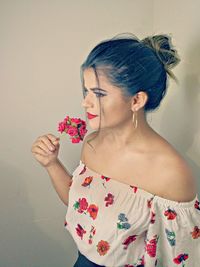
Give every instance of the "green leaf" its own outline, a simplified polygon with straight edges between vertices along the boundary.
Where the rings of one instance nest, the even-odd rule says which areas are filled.
[[[123,226],[119,223],[117,223],[117,228],[119,229],[123,229]]]

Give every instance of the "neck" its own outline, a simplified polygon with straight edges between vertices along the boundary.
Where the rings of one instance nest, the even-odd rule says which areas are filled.
[[[99,137],[99,141],[100,139],[103,144],[106,144],[115,149],[120,150],[118,149],[123,149],[127,147],[134,147],[134,149],[140,151],[144,151],[148,148],[150,143],[152,139],[156,134],[158,135],[150,126],[147,121],[144,112],[142,112],[138,111],[137,118],[138,121],[137,128],[134,128],[133,121],[132,123],[132,118],[126,122],[122,125],[121,124],[115,127],[111,128],[105,128],[101,130],[100,129]]]

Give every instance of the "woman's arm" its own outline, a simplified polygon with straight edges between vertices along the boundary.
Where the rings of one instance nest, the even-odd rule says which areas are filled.
[[[68,173],[64,166],[58,158],[57,159],[57,160],[53,163],[45,167],[51,179],[53,185],[57,193],[62,201],[65,205],[68,205],[68,199],[70,184],[71,180],[73,176]],[[88,139],[93,138],[96,134],[96,132],[93,132],[87,135],[86,135],[83,141],[81,152],[81,159],[83,162],[85,157],[86,151],[86,143]]]
[[[58,158],[57,161],[46,167],[45,168],[47,171],[51,179],[51,181],[59,197],[65,205],[68,205],[68,196],[69,192],[70,184],[72,177],[65,168],[64,166]]]

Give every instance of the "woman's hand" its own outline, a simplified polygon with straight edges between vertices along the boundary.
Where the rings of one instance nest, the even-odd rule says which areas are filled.
[[[47,135],[39,136],[33,144],[31,148],[31,151],[38,162],[44,167],[48,167],[56,162],[59,159],[57,159],[60,146],[59,141],[60,138],[58,138],[55,136],[51,134],[45,134]]]

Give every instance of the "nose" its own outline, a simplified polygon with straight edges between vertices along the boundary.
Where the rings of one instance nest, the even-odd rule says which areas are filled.
[[[82,102],[82,107],[86,108],[91,107],[93,107],[94,106],[93,101],[91,97],[89,99],[89,95],[85,96],[85,97]]]

